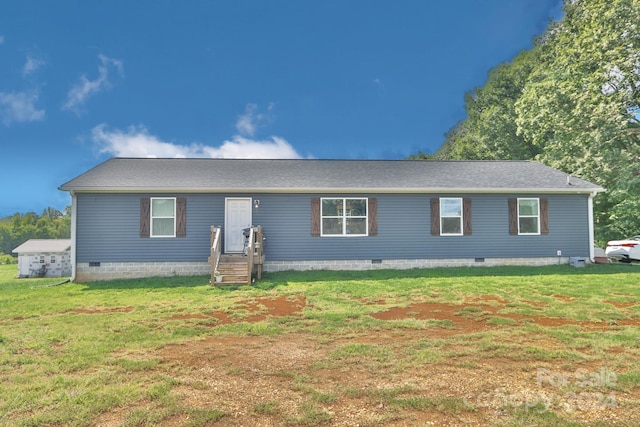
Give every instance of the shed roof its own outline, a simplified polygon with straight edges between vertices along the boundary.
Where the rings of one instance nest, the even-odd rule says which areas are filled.
[[[601,187],[536,162],[528,161],[443,161],[405,160],[338,160],[290,159],[286,160],[260,159],[204,159],[112,158],[62,185],[60,190],[78,192],[277,192],[325,192],[330,191],[361,192],[452,192],[456,191],[475,192],[546,192],[589,193],[604,191]]]
[[[20,254],[21,253],[44,253],[65,252],[70,250],[71,246],[71,239],[30,239],[25,242],[13,250],[12,252]]]

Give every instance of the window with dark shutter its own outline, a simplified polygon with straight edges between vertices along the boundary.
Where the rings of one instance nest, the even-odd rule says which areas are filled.
[[[140,238],[159,237],[176,237],[181,238],[186,237],[187,208],[185,197],[169,198],[152,198],[146,197],[140,199]]]
[[[433,198],[430,200],[431,206],[431,234],[441,236],[459,236],[472,234],[472,221],[471,198],[449,198]]]
[[[509,198],[509,235],[544,235],[549,234],[548,207],[548,199],[544,198]]]
[[[346,236],[359,237],[376,236],[378,232],[377,209],[377,198],[311,198],[311,237],[330,236]]]

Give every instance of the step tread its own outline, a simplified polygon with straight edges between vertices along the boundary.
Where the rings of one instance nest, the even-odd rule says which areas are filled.
[[[249,284],[250,280],[247,270],[249,261],[248,257],[241,254],[222,254],[219,259],[219,262],[217,268],[218,272],[222,275],[222,282],[216,282],[215,285],[222,286],[226,285]]]

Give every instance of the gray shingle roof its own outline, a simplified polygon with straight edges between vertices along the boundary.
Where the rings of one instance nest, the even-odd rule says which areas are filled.
[[[574,177],[568,183],[567,174],[535,162],[527,161],[431,161],[383,160],[288,160],[226,159],[168,159],[112,158],[61,186],[60,190],[82,192],[112,191],[177,192],[309,192],[335,191],[356,192],[503,192],[514,191],[527,192],[542,191],[546,192],[587,193],[604,190],[599,186]]]
[[[69,251],[71,247],[71,239],[30,239],[25,242],[13,250],[14,253],[55,253]]]

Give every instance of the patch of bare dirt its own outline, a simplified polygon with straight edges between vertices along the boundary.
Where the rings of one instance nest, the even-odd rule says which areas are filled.
[[[563,318],[500,312],[504,307],[492,305],[479,305],[477,312],[464,310],[470,305],[460,305],[426,302],[404,307],[395,307],[370,315],[378,320],[397,320],[411,318],[422,320],[448,320],[456,324],[452,333],[465,334],[489,328],[500,327],[487,322],[490,318],[497,317],[510,319],[520,323],[527,322],[536,324],[545,327],[558,327],[568,325],[575,325],[580,326],[584,329],[601,329],[613,326],[621,325],[640,326],[640,319],[622,319],[609,323],[582,321],[577,321]]]
[[[408,357],[406,352],[418,348],[430,339],[506,327],[487,321],[495,316],[552,327],[572,324],[588,329],[597,327],[590,322],[576,322],[565,319],[501,313],[507,302],[498,297],[483,296],[467,305],[422,302],[406,307],[395,307],[372,314],[374,318],[387,321],[404,319],[449,320],[454,326],[422,329],[381,329],[355,333],[351,336],[332,336],[295,333],[276,336],[217,336],[162,348],[154,355],[160,359],[164,374],[168,373],[180,382],[174,389],[186,406],[223,410],[226,415],[213,426],[275,426],[300,423],[317,424],[304,419],[305,409],[311,406],[330,417],[331,426],[485,426],[509,420],[508,411],[515,408],[537,410],[551,409],[567,419],[582,422],[599,421],[612,424],[622,420],[640,423],[640,412],[632,408],[640,398],[639,390],[605,389],[608,398],[613,390],[613,405],[605,404],[600,398],[601,388],[580,387],[581,375],[596,375],[607,367],[606,361],[591,361],[568,368],[565,359],[556,361],[518,360],[507,357],[476,358],[462,355],[445,361],[410,361],[406,365],[388,362]],[[257,298],[237,303],[234,308],[246,311],[246,317],[232,318],[226,311],[203,314],[185,313],[165,319],[217,319],[216,325],[238,321],[255,322],[271,317],[300,316],[307,303],[303,296]],[[340,351],[351,344],[368,344],[392,351],[379,360],[365,352],[346,356]],[[523,337],[522,344],[551,349],[563,349],[565,344],[543,335]],[[454,403],[417,407],[411,402],[423,402],[430,398],[437,403],[449,398]],[[578,390],[587,394],[571,394],[561,387],[563,381]],[[117,415],[104,415],[100,421],[119,422]],[[464,354],[465,344],[458,343],[460,354]],[[597,325],[601,330],[611,325]],[[614,352],[625,352],[621,346]],[[452,347],[443,351],[457,350]]]
[[[624,309],[632,307],[638,304],[634,301],[630,302],[624,302],[606,301],[602,301],[604,302],[611,305],[615,306],[617,308]]]
[[[430,332],[440,335],[447,335],[478,332],[488,327],[484,319],[480,319],[464,316],[458,313],[465,307],[461,305],[457,305],[438,303],[425,302],[411,305],[407,307],[394,307],[387,310],[371,314],[372,317],[379,320],[401,320],[405,319],[428,320],[445,320],[453,323],[455,327],[446,329],[436,329]]]
[[[237,322],[258,322],[266,319],[269,317],[283,317],[298,316],[306,305],[306,300],[304,296],[298,295],[293,296],[262,297],[249,301],[236,302],[230,311],[239,310],[249,311],[250,315],[245,317],[232,317],[228,311],[224,311],[218,310],[211,313],[203,314],[180,314],[163,319],[166,320],[212,319],[216,320],[215,326]]]
[[[403,369],[375,365],[361,357],[337,361],[331,356],[345,345],[364,342],[385,345],[393,342],[401,353],[402,347],[425,340],[425,331],[408,330],[399,335],[371,334],[322,342],[302,334],[293,334],[274,337],[213,337],[203,341],[165,347],[157,354],[175,373],[180,384],[175,390],[190,406],[222,409],[227,415],[216,426],[275,426],[300,417],[301,408],[310,402],[330,414],[332,426],[378,425],[393,426],[428,425],[447,426],[486,426],[506,419],[506,409],[538,405],[535,410],[540,410],[545,406],[575,421],[598,420],[612,423],[618,420],[630,420],[623,403],[630,397],[621,392],[614,393],[617,407],[597,403],[597,389],[579,400],[559,387],[559,381],[578,382],[578,368],[569,371],[561,362],[532,363],[504,358],[490,358],[475,366],[468,367],[456,360],[440,363],[413,364]],[[393,392],[398,400],[453,398],[474,410],[456,407],[410,408],[390,404],[383,396]],[[260,413],[260,404],[277,402],[272,414]],[[334,397],[325,401],[317,399],[321,395]],[[601,365],[591,369],[596,374]],[[636,412],[633,419],[640,420]]]

